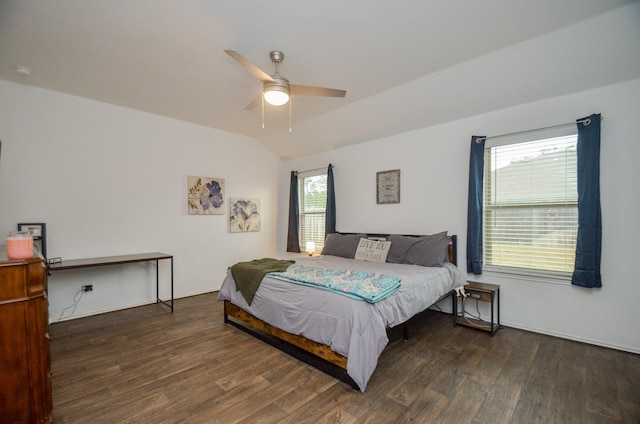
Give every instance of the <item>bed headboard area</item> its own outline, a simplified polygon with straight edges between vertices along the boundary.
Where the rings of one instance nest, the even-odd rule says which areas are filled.
[[[325,244],[322,254],[326,254],[348,258],[354,258],[358,244],[362,238],[379,241],[391,242],[386,262],[413,264],[425,266],[441,266],[443,261],[447,261],[457,266],[457,235],[448,235],[446,231],[429,235],[386,234],[372,233],[358,233],[340,232],[326,235]]]

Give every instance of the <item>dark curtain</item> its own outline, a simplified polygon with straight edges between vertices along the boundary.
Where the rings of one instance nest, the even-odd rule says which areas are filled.
[[[327,172],[327,200],[326,204],[325,225],[325,235],[327,234],[336,233],[336,209],[335,194],[333,168],[332,164],[329,164]]]
[[[486,136],[472,136],[471,143],[470,156],[468,202],[467,235],[467,272],[479,275],[482,273],[483,259],[483,236],[482,232],[483,224],[483,184],[484,162],[484,149]]]
[[[296,171],[291,171],[290,184],[289,209],[288,235],[287,240],[287,252],[293,252],[300,253],[299,236],[298,225],[299,227],[299,211],[298,188],[298,179]]]
[[[572,284],[588,288],[601,287],[600,263],[601,257],[601,242],[602,232],[599,178],[600,126],[601,118],[600,114],[594,114],[588,117],[577,120],[578,133],[577,150],[577,159],[578,217],[578,228],[574,271],[572,277]]]

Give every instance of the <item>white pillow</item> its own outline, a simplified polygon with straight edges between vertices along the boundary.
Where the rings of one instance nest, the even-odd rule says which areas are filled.
[[[391,245],[391,241],[376,241],[364,238],[361,238],[358,244],[354,259],[359,260],[381,263],[385,263]]]

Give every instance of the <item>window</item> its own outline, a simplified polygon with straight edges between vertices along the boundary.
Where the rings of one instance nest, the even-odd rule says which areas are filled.
[[[318,175],[318,171],[311,171],[298,174],[299,221],[299,235],[300,251],[306,252],[306,243],[310,241],[314,242],[316,251],[321,251],[324,245],[325,233],[325,222],[327,195],[327,176],[326,171]]]
[[[521,133],[514,136],[497,137],[485,141],[483,243],[484,269],[488,271],[514,272],[519,274],[570,278],[574,265],[578,218],[577,203],[577,157],[576,152],[577,132],[574,126]]]

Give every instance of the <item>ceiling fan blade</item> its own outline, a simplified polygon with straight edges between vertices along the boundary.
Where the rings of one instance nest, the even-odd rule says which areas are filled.
[[[329,88],[318,87],[301,85],[294,84],[290,84],[290,91],[292,95],[314,96],[337,97],[345,97],[346,93],[346,90],[333,89]]]
[[[264,82],[265,81],[273,82],[273,78],[265,72],[263,71],[244,57],[234,50],[224,50],[224,51],[246,69],[250,73],[255,77],[260,80]]]
[[[256,108],[261,102],[262,94],[259,94],[253,101],[246,106],[244,110],[252,110]]]

